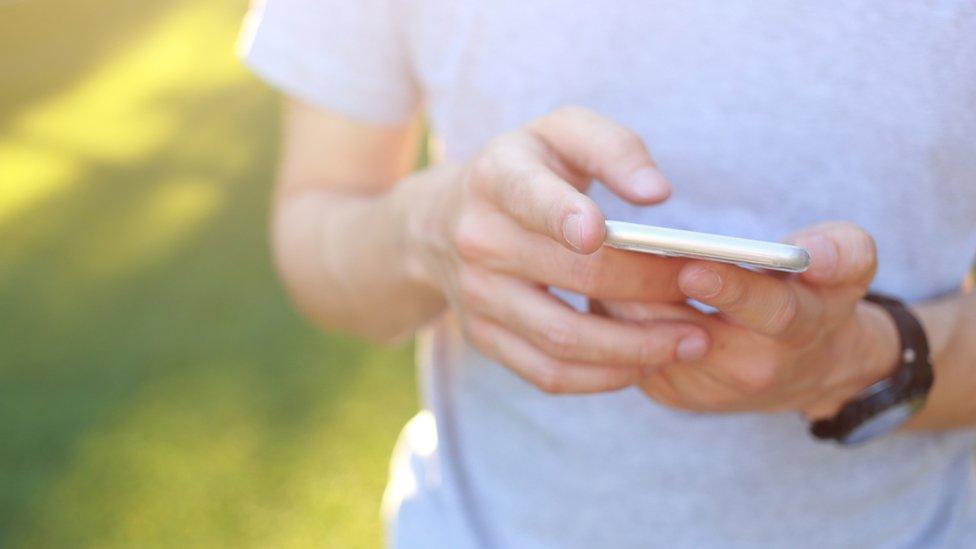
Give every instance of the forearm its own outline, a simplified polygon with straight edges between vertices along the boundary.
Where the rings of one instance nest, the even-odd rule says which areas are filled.
[[[922,304],[915,308],[929,338],[935,374],[935,382],[926,406],[912,421],[908,427],[912,429],[948,429],[976,425],[976,293],[968,292]]]
[[[437,178],[446,178],[448,174],[436,171],[410,177],[392,189],[379,194],[357,194],[312,187],[297,187],[278,198],[273,225],[273,243],[276,265],[293,300],[303,313],[324,329],[339,330],[372,340],[387,341],[409,334],[443,308],[443,300],[439,292],[418,280],[410,263],[409,225],[425,214],[436,197]]]

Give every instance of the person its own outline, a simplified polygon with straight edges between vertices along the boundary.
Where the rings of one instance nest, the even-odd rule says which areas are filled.
[[[408,424],[398,442],[384,504],[389,544],[398,547],[963,547],[976,540],[972,428],[976,415],[976,297],[960,289],[976,250],[976,13],[971,0],[842,3],[683,1],[270,0],[250,12],[242,45],[248,65],[288,95],[272,233],[275,261],[296,306],[324,329],[340,330],[376,341],[396,341],[418,332],[424,410]],[[767,240],[783,238],[809,249],[813,262],[808,272],[788,277],[705,261],[658,257],[602,247],[606,218]],[[904,367],[924,382],[926,362],[904,346],[922,335],[929,347],[935,382],[913,384],[913,409],[863,445],[840,444],[811,437],[808,421],[830,421]],[[411,173],[424,115],[436,140],[432,167]],[[869,290],[898,298],[887,305],[866,295]]]

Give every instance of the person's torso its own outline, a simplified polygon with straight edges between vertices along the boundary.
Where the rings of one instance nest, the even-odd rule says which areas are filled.
[[[869,0],[835,3],[698,0],[581,2],[496,0],[491,2],[416,0],[404,26],[432,125],[450,160],[468,160],[492,137],[564,104],[583,104],[638,131],[674,187],[673,197],[664,205],[640,208],[626,204],[597,184],[590,192],[610,218],[773,240],[813,222],[847,219],[866,227],[878,240],[880,267],[874,288],[917,301],[956,289],[976,252],[976,2],[969,0],[902,2]],[[462,520],[501,547],[769,545],[892,546],[960,539],[950,531],[955,521],[973,520],[969,434],[895,436],[852,451],[812,442],[796,415],[696,415],[659,408],[636,390],[586,397],[548,397],[466,346],[448,316],[434,335],[427,398],[437,417],[442,481],[467,507]]]

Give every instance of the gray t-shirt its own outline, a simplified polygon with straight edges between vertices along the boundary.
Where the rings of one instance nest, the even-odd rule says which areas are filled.
[[[880,268],[874,288],[916,301],[956,290],[976,252],[976,3],[970,0],[804,2],[797,0],[613,0],[598,2],[563,0],[272,0],[253,11],[243,43],[249,64],[263,77],[294,96],[352,117],[380,123],[400,122],[422,104],[449,160],[468,160],[492,137],[561,105],[580,103],[638,130],[676,189],[669,203],[649,208],[627,205],[598,185],[590,193],[610,218],[772,240],[805,225],[829,219],[849,219],[867,228],[879,242]],[[890,436],[851,450],[812,441],[798,414],[699,415],[662,408],[635,389],[591,396],[547,396],[466,345],[449,314],[422,336],[419,356],[426,409],[408,425],[398,445],[384,508],[397,547],[627,548],[632,547],[952,547],[976,544],[976,510],[971,431]]]

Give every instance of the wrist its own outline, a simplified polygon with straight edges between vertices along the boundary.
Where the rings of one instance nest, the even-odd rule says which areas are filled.
[[[835,343],[841,351],[840,356],[844,358],[839,364],[844,381],[836,384],[834,390],[825,395],[813,405],[803,410],[808,419],[817,420],[833,416],[850,400],[878,381],[891,375],[896,366],[899,342],[897,329],[890,317],[881,307],[866,301],[859,301],[847,322],[836,333],[838,338]]]
[[[894,328],[897,345],[894,365],[887,374],[881,376],[873,383],[859,392],[856,397],[848,401],[832,416],[811,423],[811,434],[819,439],[836,441],[844,445],[857,444],[906,427],[925,405],[933,383],[933,374],[930,358],[930,347],[925,331],[916,314],[898,299],[881,294],[868,294],[864,301],[877,305],[890,320]],[[856,316],[871,337],[865,336],[865,347],[874,346],[874,365],[883,364],[890,360],[887,341],[891,341],[890,326],[880,321],[884,316],[873,313],[878,310],[863,305]],[[880,366],[873,371],[885,372]]]
[[[398,219],[400,231],[397,253],[400,257],[404,275],[413,283],[441,293],[437,275],[437,258],[442,257],[449,248],[448,236],[448,220],[452,207],[454,192],[461,169],[453,165],[442,165],[410,175],[399,184],[389,196],[393,215]]]
[[[859,381],[859,386],[863,389],[892,374],[896,368],[899,362],[900,338],[897,326],[889,313],[877,304],[861,300],[854,311],[860,327],[858,339],[862,342],[864,353],[860,358],[864,367],[863,376]]]

